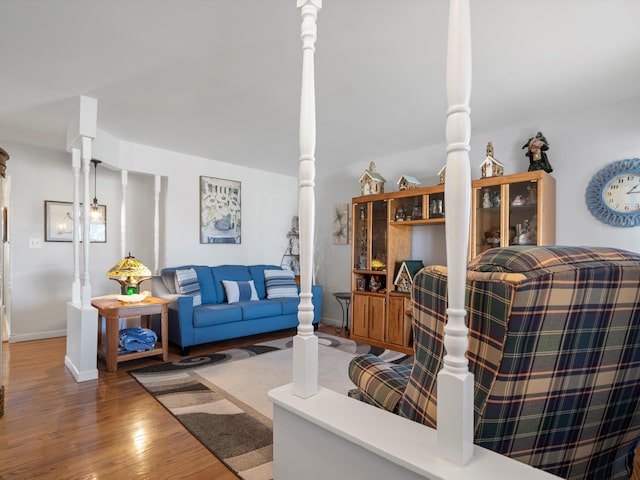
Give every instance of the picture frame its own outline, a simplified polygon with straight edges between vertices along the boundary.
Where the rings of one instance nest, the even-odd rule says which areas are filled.
[[[241,244],[241,182],[233,180],[204,176],[200,176],[200,244]]]
[[[51,201],[45,200],[44,204],[45,214],[45,242],[73,242],[73,202]],[[99,221],[91,220],[89,232],[91,243],[106,243],[107,239],[107,232],[106,228],[107,216],[106,205],[99,205],[101,216]],[[80,208],[80,237],[82,237],[82,215],[83,207],[81,203]]]
[[[346,245],[350,243],[350,204],[345,203],[343,204],[335,204],[333,208],[332,231],[332,240],[334,245]]]

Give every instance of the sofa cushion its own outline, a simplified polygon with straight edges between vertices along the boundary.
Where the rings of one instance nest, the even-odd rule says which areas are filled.
[[[208,266],[194,266],[198,279],[200,289],[202,304],[209,304],[222,303],[222,298],[219,298],[216,291],[213,278],[211,272],[211,268]]]
[[[225,303],[221,304],[202,305],[193,309],[193,326],[197,328],[242,321],[242,310],[239,304],[233,304],[231,305]]]
[[[284,270],[264,270],[265,282],[265,286],[268,299],[288,297],[298,297],[298,289],[293,272]]]
[[[228,304],[240,302],[255,301],[259,300],[254,284],[254,280],[242,281],[222,280]]]
[[[250,265],[249,269],[251,276],[254,281],[255,287],[259,298],[262,299],[266,298],[265,280],[264,275],[264,270],[281,270],[281,266],[269,265]]]
[[[293,298],[289,297],[290,298],[284,298],[280,299],[280,303],[282,308],[282,315],[294,314],[298,312],[299,298],[297,297]]]
[[[244,265],[222,265],[211,267],[211,271],[219,304],[226,301],[226,298],[222,281],[224,280],[243,281],[247,281],[252,280],[248,266]]]
[[[201,300],[200,287],[197,275],[193,268],[175,270],[175,285],[176,293],[183,295],[189,295],[193,297],[193,306],[197,306],[201,305]]]
[[[272,318],[282,315],[282,309],[281,302],[277,301],[263,300],[258,302],[246,302],[238,304],[242,309],[243,320],[248,320],[264,318],[266,322]]]

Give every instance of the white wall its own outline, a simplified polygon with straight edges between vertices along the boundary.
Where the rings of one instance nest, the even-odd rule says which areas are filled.
[[[70,155],[66,153],[4,143],[11,157],[7,168],[12,180],[12,195],[10,217],[11,262],[10,267],[12,307],[10,340],[17,341],[66,335],[66,303],[71,297],[71,284],[73,272],[73,251],[71,242],[44,242],[45,218],[44,201],[48,200],[72,202],[73,198],[73,177]],[[107,243],[91,243],[90,253],[91,259],[90,277],[94,296],[118,292],[118,284],[107,279],[105,272],[120,260],[120,205],[121,193],[119,172],[98,166],[97,195],[99,203],[107,205]],[[143,241],[143,232],[152,231],[152,216],[143,215],[137,220],[131,219],[129,247],[132,253],[144,263],[153,262],[153,243]],[[129,179],[128,199],[130,208],[148,212],[153,206],[153,177],[132,174]],[[42,248],[29,248],[30,238],[39,239],[42,243]],[[90,199],[94,196],[93,167],[90,178]]]
[[[94,144],[94,155],[115,167],[129,169],[128,251],[153,268],[153,178],[150,174],[163,175],[161,267],[190,263],[210,264],[233,263],[279,263],[287,244],[286,233],[297,210],[297,159],[292,159],[292,176],[278,175],[212,160],[115,140],[101,131]],[[521,147],[538,130],[542,130],[550,143],[549,157],[557,185],[557,243],[571,245],[600,245],[640,251],[640,228],[618,228],[605,225],[591,216],[584,201],[584,191],[593,174],[613,161],[640,156],[640,99],[630,102],[589,110],[562,118],[538,120],[487,133],[474,133],[471,142],[472,179],[481,177],[478,166],[483,160],[487,141],[493,141],[496,157],[505,164],[505,174],[527,171],[528,161]],[[70,297],[72,266],[71,244],[43,243],[43,249],[28,249],[29,237],[44,238],[44,200],[72,200],[72,173],[68,154],[6,143],[2,144],[11,156],[7,169],[12,178],[12,286],[13,300],[12,341],[65,334],[65,305]],[[344,169],[321,173],[322,147],[318,145],[316,191],[316,241],[317,283],[324,285],[323,322],[339,324],[343,315],[331,292],[350,290],[351,245],[332,245],[331,233],[333,205],[348,202],[360,193],[358,179],[371,160],[376,161],[377,169],[387,180],[386,191],[396,191],[396,180],[403,174],[416,176],[424,185],[438,184],[437,173],[445,162],[445,145],[441,144],[379,158],[363,158],[352,163],[346,159]],[[242,245],[208,245],[199,243],[199,175],[242,181]],[[118,171],[99,167],[98,199],[108,207],[108,243],[92,245],[91,280],[95,295],[118,292],[117,284],[106,279],[105,272],[119,260],[120,232],[119,228],[120,176]],[[439,227],[422,227],[414,232],[414,257],[429,263],[445,263],[443,229]]]
[[[640,251],[640,228],[620,228],[609,226],[595,219],[587,209],[584,196],[587,185],[596,172],[610,163],[622,159],[640,157],[640,98],[634,100],[601,108],[593,108],[561,118],[532,120],[520,125],[486,133],[473,132],[471,143],[471,179],[481,178],[479,166],[485,158],[487,141],[493,142],[496,158],[505,164],[505,175],[527,171],[529,163],[521,147],[540,129],[551,144],[548,155],[556,182],[557,198],[556,244],[604,246]],[[365,158],[341,170],[322,173],[317,180],[317,210],[318,230],[325,232],[317,248],[317,257],[324,262],[318,274],[319,282],[325,284],[324,322],[340,323],[341,317],[340,307],[330,294],[336,291],[348,291],[350,284],[350,246],[331,245],[330,230],[331,207],[337,203],[350,203],[352,197],[360,195],[359,178],[371,160],[375,161],[378,171],[387,181],[384,191],[397,191],[397,179],[403,174],[416,176],[424,186],[438,184],[437,173],[446,162],[445,143],[439,145],[379,158]],[[433,227],[421,227],[414,230],[413,257],[431,263],[446,263],[443,241],[425,230]],[[323,162],[319,152],[317,163]],[[443,111],[443,139],[445,116]],[[473,122],[473,99],[472,95],[472,126]]]
[[[163,192],[165,208],[164,217],[164,227],[166,231],[166,243],[163,254],[164,260],[161,266],[172,266],[189,263],[210,265],[239,263],[243,264],[266,263],[279,265],[287,244],[286,234],[291,227],[291,219],[297,212],[297,160],[292,158],[292,176],[275,174],[209,159],[182,154],[122,141],[120,152],[120,164],[134,171],[153,173],[168,177]],[[199,244],[199,186],[200,175],[241,181],[242,231],[241,244]]]
[[[160,267],[184,264],[266,263],[279,265],[287,244],[286,234],[291,226],[291,218],[297,212],[297,179],[293,176],[284,176],[134,144],[114,141],[103,132],[99,132],[108,142],[95,139],[93,156],[114,167],[122,167],[129,170],[127,192],[127,250],[153,270],[153,238],[154,178],[150,173],[163,175]],[[3,147],[11,154],[7,170],[12,177],[11,242],[12,313],[10,341],[18,341],[66,335],[66,302],[70,300],[73,269],[72,243],[44,242],[44,200],[72,201],[73,181],[70,154],[3,142]],[[242,243],[238,245],[199,244],[199,175],[239,180],[242,188]],[[106,278],[106,271],[120,260],[120,225],[121,175],[119,170],[100,165],[98,169],[97,195],[100,203],[107,205],[107,242],[91,244],[91,272],[92,296],[119,293],[119,284]],[[29,238],[42,239],[42,248],[29,248]],[[90,183],[90,198],[93,198],[93,168]],[[141,288],[150,289],[149,282],[144,282]]]

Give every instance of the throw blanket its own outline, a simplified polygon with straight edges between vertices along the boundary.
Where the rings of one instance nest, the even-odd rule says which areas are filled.
[[[153,349],[157,341],[157,335],[153,330],[142,328],[126,328],[119,331],[119,353],[128,352],[134,352],[147,351]]]

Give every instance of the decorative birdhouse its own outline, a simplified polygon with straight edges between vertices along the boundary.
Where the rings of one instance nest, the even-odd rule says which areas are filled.
[[[361,194],[364,195],[384,193],[384,185],[386,181],[380,174],[376,172],[376,167],[374,162],[372,161],[368,169],[364,171],[360,178]]]
[[[443,185],[445,183],[446,165],[446,163],[440,170],[438,173],[439,179],[439,184]]]
[[[493,157],[494,153],[492,142],[488,142],[486,152],[486,157],[482,164],[480,164],[481,172],[481,177],[484,178],[496,176],[502,176],[504,172],[504,165],[498,161]]]
[[[394,281],[397,291],[403,293],[410,293],[412,287],[415,274],[424,267],[422,261],[418,260],[404,260],[402,263]]]
[[[403,190],[408,190],[417,188],[422,184],[415,177],[406,175],[402,175],[397,182],[399,192]]]

